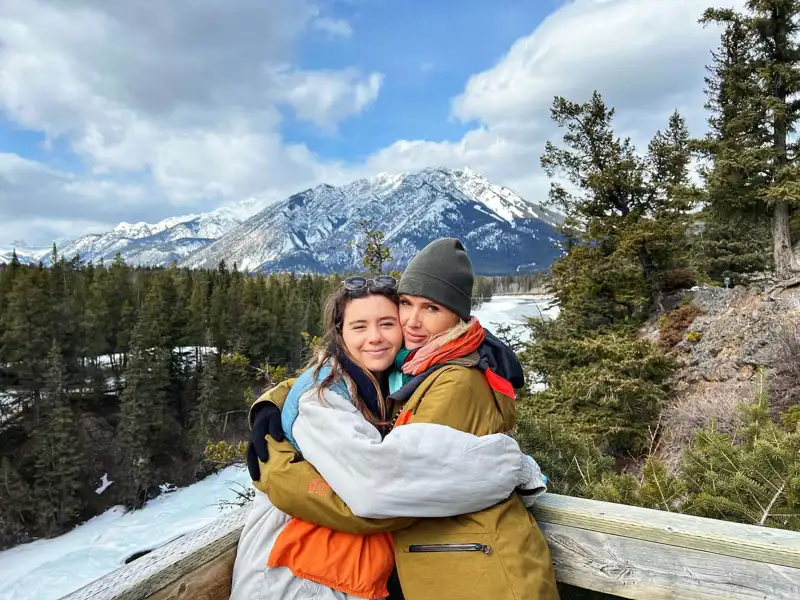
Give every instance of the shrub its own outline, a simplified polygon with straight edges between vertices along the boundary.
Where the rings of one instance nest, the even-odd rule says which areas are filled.
[[[668,292],[689,288],[697,284],[697,276],[692,270],[684,268],[677,268],[668,271],[664,274],[663,279],[662,292]]]
[[[659,335],[661,345],[665,348],[672,348],[682,340],[685,333],[695,319],[695,318],[705,313],[690,304],[675,309],[662,316],[659,322]]]
[[[660,423],[661,434],[658,446],[658,454],[670,469],[677,470],[685,451],[691,446],[695,431],[705,429],[713,425],[717,431],[734,437],[742,424],[740,410],[741,403],[749,401],[753,394],[752,384],[747,382],[723,382],[703,387],[695,392],[681,395],[674,399],[662,412]]]
[[[612,472],[613,459],[604,456],[590,435],[581,433],[566,425],[553,415],[541,414],[531,401],[518,404],[515,438],[524,452],[534,457],[548,478],[548,488],[550,492],[576,496],[585,496],[592,485],[599,481],[604,474]]]
[[[648,446],[650,438],[649,432],[654,425],[669,387],[669,380],[675,370],[675,362],[651,343],[637,339],[634,331],[622,328],[601,330],[597,332],[570,331],[560,322],[531,323],[535,342],[520,355],[528,371],[542,375],[547,388],[532,395],[531,403],[543,414],[547,413],[559,416],[560,420],[581,432],[601,439],[606,449],[617,455],[638,454]]]
[[[223,468],[235,464],[243,464],[247,447],[247,442],[240,442],[234,445],[224,441],[215,442],[208,441],[203,455],[218,468]]]
[[[773,421],[768,410],[765,394],[761,392],[756,402],[742,407],[743,426],[736,436],[720,433],[713,426],[697,432],[694,443],[683,461],[681,476],[686,485],[688,498],[682,509],[688,513],[706,517],[795,530],[800,529],[800,430],[782,427]]]
[[[800,429],[797,425],[799,414],[795,409],[783,414],[779,425],[772,419],[768,408],[765,375],[761,370],[754,402],[746,402],[738,407],[736,419],[729,416],[727,424],[712,418],[700,417],[702,406],[693,409],[699,423],[704,420],[709,424],[693,430],[692,442],[680,461],[680,468],[674,472],[660,458],[649,457],[639,477],[604,473],[600,481],[587,486],[585,493],[592,498],[696,515],[711,518],[800,531]],[[732,396],[725,396],[725,413],[727,409]],[[687,422],[686,430],[693,424]]]

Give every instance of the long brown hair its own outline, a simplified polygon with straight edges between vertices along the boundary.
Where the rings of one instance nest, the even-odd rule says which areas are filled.
[[[357,365],[361,366],[347,350],[342,334],[345,309],[352,300],[375,295],[384,297],[399,306],[399,299],[396,289],[368,286],[360,290],[352,291],[342,285],[328,297],[323,310],[323,323],[324,333],[317,351],[311,358],[305,368],[314,369],[314,379],[318,380],[321,369],[327,362],[331,367],[331,371],[318,385],[318,398],[322,401],[323,388],[331,386],[342,379],[343,370],[339,357],[341,353]],[[375,388],[378,398],[379,414],[375,415],[362,400],[355,389],[350,390],[353,403],[370,423],[379,428],[390,425],[390,418],[380,383],[368,369],[361,367]]]

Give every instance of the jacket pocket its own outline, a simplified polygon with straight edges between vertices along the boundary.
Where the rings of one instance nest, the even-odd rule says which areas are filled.
[[[510,600],[514,598],[502,562],[493,547],[492,535],[485,533],[470,533],[442,534],[414,540],[397,547],[398,571],[406,600]]]
[[[488,555],[492,553],[491,546],[479,543],[440,543],[438,544],[421,544],[411,545],[407,548],[409,553],[422,552],[482,552]]]

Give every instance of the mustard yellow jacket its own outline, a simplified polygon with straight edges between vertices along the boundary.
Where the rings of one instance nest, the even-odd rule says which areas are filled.
[[[261,479],[253,484],[266,494],[279,510],[303,520],[337,530],[360,534],[384,531],[393,531],[397,569],[406,600],[558,600],[558,594],[549,549],[537,524],[516,494],[493,507],[474,513],[445,518],[426,518],[367,519],[355,516],[339,497],[326,485],[322,495],[317,484],[322,478],[312,465],[300,458],[288,442],[277,442],[268,437],[270,461],[261,464]],[[402,408],[410,413],[410,422],[437,423],[478,435],[512,431],[515,425],[514,399],[493,391],[479,369],[456,365],[446,365],[433,373],[421,384]],[[262,395],[255,403],[270,401],[281,407],[294,380],[288,380]]]

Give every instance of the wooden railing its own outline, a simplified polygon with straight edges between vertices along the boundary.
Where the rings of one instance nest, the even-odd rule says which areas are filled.
[[[680,599],[721,600],[800,600],[800,533],[728,522],[550,494],[545,494],[538,501],[533,511],[549,542],[559,581],[582,588],[609,593],[626,598],[648,600]],[[223,600],[229,598],[230,576],[237,543],[247,512],[246,508],[230,512],[204,528],[175,540],[67,596],[62,600]]]

